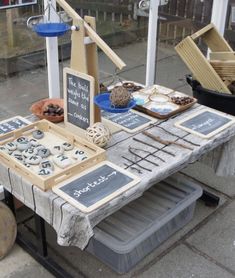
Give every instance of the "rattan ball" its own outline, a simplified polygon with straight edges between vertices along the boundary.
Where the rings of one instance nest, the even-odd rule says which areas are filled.
[[[117,107],[127,107],[128,104],[131,98],[131,94],[129,93],[127,89],[122,86],[118,86],[113,88],[110,94],[110,101],[112,106]]]
[[[100,122],[98,122],[87,128],[86,133],[86,137],[88,140],[89,141],[99,146],[99,147],[103,147],[106,146],[109,141],[111,137],[111,134],[109,129]]]

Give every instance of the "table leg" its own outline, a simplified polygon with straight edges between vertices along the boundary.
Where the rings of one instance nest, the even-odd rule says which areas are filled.
[[[45,223],[44,219],[35,213],[34,215],[36,235],[37,239],[37,246],[36,246],[18,231],[16,241],[19,246],[20,246],[28,253],[38,262],[56,277],[61,278],[71,278],[73,277],[69,274],[55,262],[50,258],[48,257],[47,246],[46,236]],[[9,208],[10,208],[13,212],[15,216],[15,211],[13,195],[11,193],[4,189],[5,198],[5,202]]]

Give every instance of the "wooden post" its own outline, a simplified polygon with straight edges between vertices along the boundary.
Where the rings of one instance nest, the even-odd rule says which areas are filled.
[[[14,35],[13,24],[13,20],[12,9],[7,9],[9,10],[6,10],[7,23],[7,27],[8,41],[8,46],[9,48],[13,48],[14,46]]]
[[[99,81],[98,62],[97,46],[94,42],[90,44],[87,44],[86,46],[87,56],[87,60],[88,74],[94,77],[95,79],[95,91],[94,95],[100,94],[98,93],[100,92],[99,85]],[[85,15],[84,19],[90,26],[95,32],[96,30],[96,21],[94,17],[86,16]],[[95,105],[95,110],[94,121],[96,122],[100,122],[101,120],[100,109],[96,106]]]

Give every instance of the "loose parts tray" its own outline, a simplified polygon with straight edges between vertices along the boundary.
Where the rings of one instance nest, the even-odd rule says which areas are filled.
[[[44,145],[45,147],[50,148],[54,145],[59,145],[65,142],[73,144],[76,149],[82,150],[86,153],[87,159],[80,161],[76,161],[65,169],[60,168],[55,165],[55,168],[53,174],[46,176],[42,176],[38,175],[34,168],[38,166],[33,166],[32,169],[27,167],[23,164],[15,159],[11,156],[5,153],[0,151],[0,159],[3,164],[11,169],[15,170],[18,174],[45,191],[58,183],[63,181],[67,179],[104,160],[105,160],[105,150],[102,149],[89,142],[84,139],[74,135],[70,132],[46,120],[42,120],[15,131],[0,136],[0,145],[3,145],[9,142],[13,141],[17,138],[21,136],[26,136],[30,138],[32,137],[31,135],[34,130],[42,130],[45,134],[44,138],[40,139],[39,143]],[[70,155],[68,151],[68,156]]]
[[[128,271],[148,254],[174,233],[190,221],[193,217],[196,200],[202,195],[202,189],[197,184],[181,175],[177,174],[173,178],[171,177],[157,184],[145,192],[143,196],[127,205],[101,222],[94,230],[94,236],[90,241],[87,250],[96,256],[118,273],[124,273]]]

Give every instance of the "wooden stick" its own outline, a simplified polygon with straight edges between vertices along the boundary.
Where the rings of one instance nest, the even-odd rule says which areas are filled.
[[[126,66],[126,65],[111,48],[107,45],[91,27],[84,21],[84,26],[88,35],[102,50],[112,61],[120,70],[124,67]],[[57,3],[65,10],[67,14],[73,18],[73,20],[83,20],[77,13],[66,1],[62,0],[56,0]],[[78,31],[74,31],[72,32],[76,32]]]
[[[142,133],[152,139],[156,141],[157,141],[162,144],[167,145],[173,144],[181,147],[184,148],[191,150],[192,150],[194,149],[190,147],[180,143],[173,141],[164,140],[159,137],[152,134],[146,131],[143,131]]]

